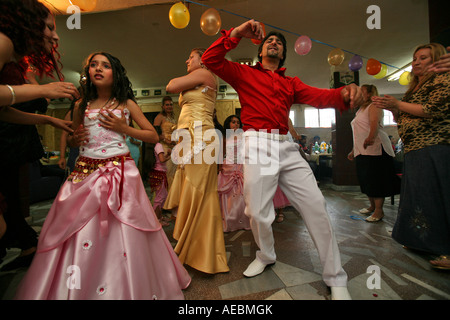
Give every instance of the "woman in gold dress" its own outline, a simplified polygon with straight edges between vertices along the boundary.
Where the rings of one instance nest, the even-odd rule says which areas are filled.
[[[220,146],[218,136],[210,137],[211,133],[215,133],[214,129],[213,116],[217,92],[217,81],[215,76],[202,65],[201,59],[204,49],[195,48],[191,52],[189,58],[186,62],[188,74],[171,80],[167,86],[166,91],[174,93],[180,93],[179,101],[181,112],[178,122],[177,131],[182,138],[179,143],[173,150],[172,155],[174,161],[178,164],[173,183],[166,201],[164,208],[168,210],[177,210],[177,216],[173,234],[174,239],[178,241],[174,250],[179,256],[181,262],[205,273],[213,274],[230,271],[227,263],[219,199],[217,189],[217,162],[211,159],[217,157]]]
[[[162,145],[166,154],[169,149],[173,148],[175,144],[171,139],[172,132],[176,129],[177,125],[173,110],[173,99],[169,96],[165,96],[162,100],[162,111],[155,117],[153,125],[156,126],[160,126],[165,139],[160,142]],[[172,184],[176,169],[176,165],[175,165],[170,158],[166,163],[167,173],[166,171],[168,185],[167,189],[169,190]]]

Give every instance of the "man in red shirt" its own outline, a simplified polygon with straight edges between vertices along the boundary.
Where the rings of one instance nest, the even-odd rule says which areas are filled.
[[[342,269],[339,251],[325,206],[325,201],[308,164],[300,155],[297,144],[290,141],[287,134],[289,130],[288,117],[291,105],[297,103],[306,104],[321,108],[335,107],[340,110],[345,110],[363,101],[360,89],[354,84],[338,89],[318,89],[304,84],[299,78],[285,76],[285,68],[282,68],[286,55],[286,41],[282,34],[275,32],[270,33],[263,39],[258,51],[260,62],[253,67],[225,60],[226,53],[237,46],[242,37],[262,40],[263,36],[262,28],[259,22],[250,20],[236,28],[222,32],[223,36],[211,45],[202,58],[204,65],[229,84],[237,91],[241,105],[241,120],[243,124],[245,148],[244,173],[244,195],[246,203],[246,214],[250,219],[253,235],[260,250],[256,252],[256,258],[244,272],[245,276],[252,277],[262,273],[267,265],[275,263],[276,258],[272,228],[272,223],[275,217],[272,199],[279,185],[295,209],[300,212],[305,223],[318,250],[323,267],[323,280],[331,289],[333,299],[351,299],[347,289],[347,273]]]

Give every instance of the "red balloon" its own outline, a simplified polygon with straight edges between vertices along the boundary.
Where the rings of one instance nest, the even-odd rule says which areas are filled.
[[[251,39],[251,40],[255,45],[259,45],[262,41],[261,40]],[[263,37],[267,36],[266,35],[265,25],[261,22],[260,23],[263,29]]]
[[[377,60],[373,59],[369,59],[367,62],[366,66],[366,70],[369,75],[374,75],[378,74],[381,70],[382,66],[380,62]]]

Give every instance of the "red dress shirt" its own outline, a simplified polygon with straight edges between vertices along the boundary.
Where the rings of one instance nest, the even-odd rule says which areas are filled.
[[[230,38],[230,34],[233,29],[222,31],[222,36],[209,47],[202,57],[204,65],[234,88],[238,94],[241,106],[241,119],[244,131],[249,129],[273,131],[278,129],[280,134],[287,134],[289,113],[292,104],[305,104],[320,108],[329,108],[333,107],[339,110],[345,110],[349,108],[343,101],[340,92],[343,88],[335,89],[320,89],[306,85],[297,77],[291,77],[285,76],[285,68],[278,69],[274,72],[263,68],[262,64],[258,62],[255,66],[244,65],[225,59],[226,53],[237,46],[242,38]]]

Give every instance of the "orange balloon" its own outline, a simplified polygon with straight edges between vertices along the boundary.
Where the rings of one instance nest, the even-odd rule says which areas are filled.
[[[382,67],[380,62],[377,60],[371,58],[371,59],[368,60],[366,66],[366,70],[369,75],[376,75],[380,72]]]
[[[212,8],[210,8],[203,13],[201,17],[200,23],[201,29],[205,34],[211,36],[215,35],[220,31],[221,25],[221,18],[219,13],[216,9]]]
[[[331,65],[337,66],[341,64],[343,61],[345,57],[345,56],[344,52],[340,49],[339,48],[335,48],[329,53],[328,58],[328,63]]]
[[[259,23],[261,24],[263,31],[263,39],[266,36],[265,25],[261,22]],[[255,39],[251,39],[251,41],[256,45],[258,45],[263,41]]]

